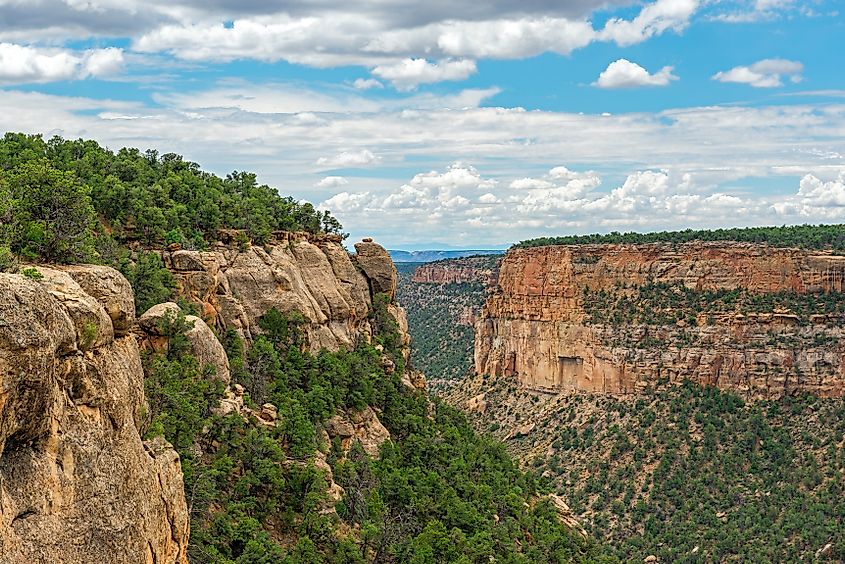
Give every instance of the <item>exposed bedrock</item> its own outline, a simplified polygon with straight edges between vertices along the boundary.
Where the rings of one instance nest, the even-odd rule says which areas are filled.
[[[648,283],[664,283],[701,291],[741,289],[760,294],[779,292],[809,293],[842,292],[845,287],[845,258],[824,252],[774,248],[762,244],[696,243],[680,244],[552,246],[510,250],[503,262],[498,283],[476,324],[475,363],[477,373],[512,376],[528,387],[555,390],[587,390],[630,394],[658,380],[678,381],[688,379],[737,391],[748,397],[774,397],[802,390],[825,396],[841,396],[845,391],[845,355],[842,321],[834,316],[814,315],[804,324],[789,310],[745,315],[738,312],[699,315],[670,324],[613,324],[587,315],[584,306],[584,293],[602,290],[624,293]]]
[[[307,339],[311,350],[352,348],[360,339],[368,341],[373,334],[368,316],[375,293],[386,293],[392,301],[395,296],[397,276],[395,267],[387,252],[379,245],[369,241],[356,244],[357,254],[349,255],[338,236],[279,232],[267,245],[242,248],[233,243],[217,243],[212,251],[175,250],[163,252],[163,259],[177,279],[179,296],[197,305],[208,324],[221,330],[234,329],[248,340],[259,334],[258,320],[273,307],[283,313],[297,312],[304,317]]]
[[[0,274],[0,556],[2,563],[187,562],[188,518],[178,454],[164,440],[142,441],[139,431],[144,405],[143,372],[136,338],[127,331],[136,321],[131,290],[121,275],[110,268],[78,266],[61,270],[38,268],[44,278],[36,280],[20,275]]]

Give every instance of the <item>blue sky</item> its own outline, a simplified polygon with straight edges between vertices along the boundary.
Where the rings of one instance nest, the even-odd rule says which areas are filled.
[[[3,129],[94,139],[111,148],[131,146],[177,152],[219,174],[248,169],[281,191],[333,210],[354,238],[372,235],[391,248],[501,246],[532,236],[607,231],[845,221],[845,92],[840,47],[845,28],[840,2],[776,0],[523,1],[337,2],[330,0],[270,1],[198,0],[0,0],[0,119]]]

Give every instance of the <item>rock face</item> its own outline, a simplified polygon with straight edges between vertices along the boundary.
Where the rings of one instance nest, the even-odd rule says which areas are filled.
[[[0,274],[0,561],[4,563],[85,563],[105,561],[120,563],[187,563],[188,516],[178,455],[164,440],[142,441],[139,432],[144,403],[142,367],[136,338],[127,332],[135,319],[131,289],[118,272],[101,267],[76,267],[57,270],[38,268],[44,278],[36,281],[20,275]]]
[[[395,266],[390,258],[389,253],[381,246],[370,240],[355,244],[356,254],[356,261],[369,281],[371,294],[383,293],[387,294],[391,300],[395,299],[395,295],[398,275]]]
[[[373,457],[378,457],[381,445],[390,438],[390,433],[383,425],[371,407],[367,407],[360,411],[351,411],[339,413],[328,420],[325,424],[327,434],[330,439],[338,438],[341,442],[341,447],[344,452],[348,451],[353,441],[360,442],[363,449],[367,454]]]
[[[630,394],[659,379],[675,381],[687,378],[705,384],[731,389],[750,397],[775,397],[801,390],[835,398],[845,393],[845,354],[843,325],[823,316],[813,316],[810,324],[798,325],[790,312],[742,315],[734,313],[662,326],[632,325],[620,327],[587,319],[583,303],[585,292],[637,287],[650,283],[676,284],[696,291],[744,289],[754,293],[793,292],[798,294],[845,291],[845,257],[794,249],[772,248],[764,245],[700,242],[684,244],[554,246],[511,250],[503,261],[497,288],[489,298],[476,325],[475,364],[477,373],[512,376],[528,387],[555,390],[586,390]],[[620,345],[620,333],[626,337]]]
[[[496,286],[502,257],[494,256],[478,256],[444,260],[421,265],[415,270],[411,280],[415,283],[443,284],[480,283],[486,287]]]
[[[352,348],[359,339],[369,340],[373,332],[368,318],[373,292],[385,292],[393,299],[396,289],[396,270],[388,254],[380,245],[370,242],[356,243],[357,255],[350,256],[343,247],[339,236],[278,232],[268,245],[242,248],[225,237],[209,252],[179,250],[162,252],[163,260],[177,280],[180,296],[197,305],[207,323],[221,331],[233,328],[248,341],[260,333],[257,320],[273,307],[284,313],[300,312],[306,322],[305,329],[311,350]]]

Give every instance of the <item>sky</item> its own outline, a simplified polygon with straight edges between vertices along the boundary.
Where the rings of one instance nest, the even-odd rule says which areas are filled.
[[[845,1],[839,0],[521,0],[429,0],[425,2],[308,0],[0,0],[0,129],[94,140],[114,150],[126,146],[178,153],[219,175],[246,169],[280,191],[332,211],[355,241],[369,235],[391,249],[498,248],[532,237],[597,232],[845,222],[845,80],[843,50]]]

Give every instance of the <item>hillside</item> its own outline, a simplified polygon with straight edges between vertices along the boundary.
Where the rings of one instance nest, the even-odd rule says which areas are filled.
[[[589,393],[561,394],[540,393],[518,387],[513,380],[475,377],[448,392],[444,399],[471,412],[476,426],[507,442],[508,450],[530,467],[555,481],[557,490],[592,536],[604,540],[620,559],[637,561],[654,554],[664,562],[752,561],[756,562],[843,561],[845,553],[845,399],[820,399],[810,395],[748,403],[734,393],[687,382],[668,386],[664,382],[644,390],[637,397]]]
[[[0,144],[0,288],[0,356],[4,394],[0,403],[0,550],[4,562],[137,562],[140,554],[148,562],[258,563],[263,562],[562,562],[602,560],[600,545],[583,538],[536,474],[520,470],[499,443],[475,434],[460,412],[427,395],[424,376],[409,367],[405,313],[395,299],[397,272],[385,249],[369,240],[357,243],[352,256],[341,245],[340,225],[332,217],[256,184],[254,175],[237,172],[223,180],[176,156],[126,149],[113,153],[93,143],[8,134]],[[55,265],[88,261],[107,265]]]

